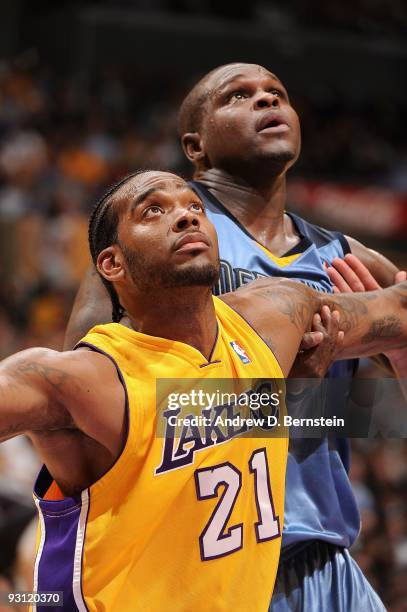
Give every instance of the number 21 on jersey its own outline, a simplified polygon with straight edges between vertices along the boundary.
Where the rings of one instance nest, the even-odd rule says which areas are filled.
[[[242,548],[243,544],[243,524],[238,524],[227,528],[227,523],[231,515],[242,486],[242,473],[228,461],[221,464],[207,468],[200,469],[195,471],[195,483],[198,500],[205,500],[219,497],[219,488],[223,486],[223,491],[217,504],[208,522],[199,538],[201,557],[202,561],[213,559],[233,553]],[[248,468],[253,477],[253,491],[257,509],[258,520],[254,525],[257,542],[264,542],[280,536],[280,530],[279,517],[275,515],[270,483],[266,449],[262,448],[254,451],[248,463]]]

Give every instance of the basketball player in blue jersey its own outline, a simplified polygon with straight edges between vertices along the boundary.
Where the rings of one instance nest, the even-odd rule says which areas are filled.
[[[393,285],[398,269],[385,258],[337,232],[331,232],[308,223],[299,217],[286,212],[286,172],[295,163],[300,151],[300,131],[298,117],[281,82],[274,74],[259,66],[247,64],[229,64],[207,74],[189,93],[181,106],[179,128],[185,153],[195,167],[193,187],[205,203],[219,236],[221,273],[214,293],[233,291],[253,280],[265,276],[282,276],[296,280],[322,292],[332,292],[332,284],[326,268],[350,252],[357,255],[382,287]],[[379,600],[347,551],[359,532],[359,516],[347,474],[349,463],[347,442],[343,440],[292,440],[287,472],[283,550],[271,610],[277,612],[288,610],[343,610],[352,611],[381,609]],[[110,320],[109,300],[95,273],[92,269],[81,287],[67,334],[67,347],[72,346],[92,324]],[[354,362],[340,362],[330,371],[329,376],[346,377],[351,375],[355,367]]]
[[[218,231],[222,266],[220,282],[215,291],[230,291],[262,275],[279,275],[298,280],[320,291],[332,291],[331,276],[339,259],[350,253],[358,256],[382,286],[393,284],[398,269],[382,256],[369,250],[357,241],[312,225],[295,215],[286,212],[286,172],[295,163],[300,151],[300,131],[298,117],[280,80],[261,66],[233,64],[215,70],[200,81],[183,101],[179,116],[179,131],[185,152],[195,168],[193,185],[211,211]],[[271,608],[275,612],[286,610],[341,610],[339,601],[346,601],[345,610],[379,610],[377,597],[346,550],[354,542],[359,530],[359,516],[348,478],[349,452],[346,440],[292,440],[287,471],[283,551]],[[352,376],[356,363],[341,361],[331,368],[329,377],[343,378]],[[346,600],[340,598],[331,577],[338,576],[337,586],[346,582],[348,593]],[[341,404],[332,396],[330,409],[340,412]]]

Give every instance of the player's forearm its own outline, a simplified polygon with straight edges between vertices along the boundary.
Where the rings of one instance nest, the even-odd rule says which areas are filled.
[[[101,280],[93,264],[88,270],[79,289],[68,324],[64,341],[64,350],[72,350],[76,344],[80,341],[93,326],[104,323],[111,322],[112,308],[111,302],[108,293]]]
[[[19,434],[24,431],[24,418],[19,409],[21,400],[19,393],[20,390],[15,380],[4,374],[0,374],[0,443]]]
[[[355,294],[347,294],[327,296],[321,296],[321,301],[339,310],[341,318],[341,327],[345,332],[343,349],[339,358],[374,355],[383,351],[404,347],[407,341],[407,281],[384,290]]]
[[[46,410],[46,398],[35,387],[23,382],[18,375],[14,376],[4,371],[0,373],[0,443],[17,435],[27,432],[35,427],[36,423],[42,421],[42,415]]]

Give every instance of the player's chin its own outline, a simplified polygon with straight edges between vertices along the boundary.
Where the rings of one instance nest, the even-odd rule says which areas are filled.
[[[262,154],[270,160],[270,161],[286,163],[291,162],[296,159],[297,155],[297,148],[289,143],[280,142],[276,143],[272,143],[268,146],[264,146],[262,149]]]
[[[169,274],[178,286],[198,286],[211,287],[218,281],[220,269],[219,261],[206,258],[207,259],[196,257],[193,261],[185,262],[183,264],[175,266]]]
[[[258,143],[257,150],[258,155],[262,157],[268,157],[277,161],[288,162],[297,158],[299,150],[299,145],[297,142],[293,142],[289,136],[283,134],[278,137],[266,138],[261,139]]]
[[[186,259],[182,262],[180,261],[176,267],[179,269],[183,269],[198,270],[209,268],[219,268],[219,264],[218,260],[213,257],[208,253],[199,253],[194,256],[192,256],[188,259]]]

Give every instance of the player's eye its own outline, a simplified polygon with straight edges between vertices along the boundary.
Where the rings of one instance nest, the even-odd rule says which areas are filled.
[[[202,204],[201,203],[193,202],[190,207],[192,209],[195,211],[204,212],[204,208]]]
[[[154,204],[151,205],[146,207],[143,212],[143,217],[152,217],[157,216],[163,213],[164,213],[164,211],[161,206]]]
[[[229,103],[230,101],[241,100],[247,98],[247,93],[243,90],[237,90],[228,95],[228,99]]]
[[[269,92],[276,96],[280,97],[282,96],[282,92],[280,90],[273,88],[274,89],[270,89]]]

